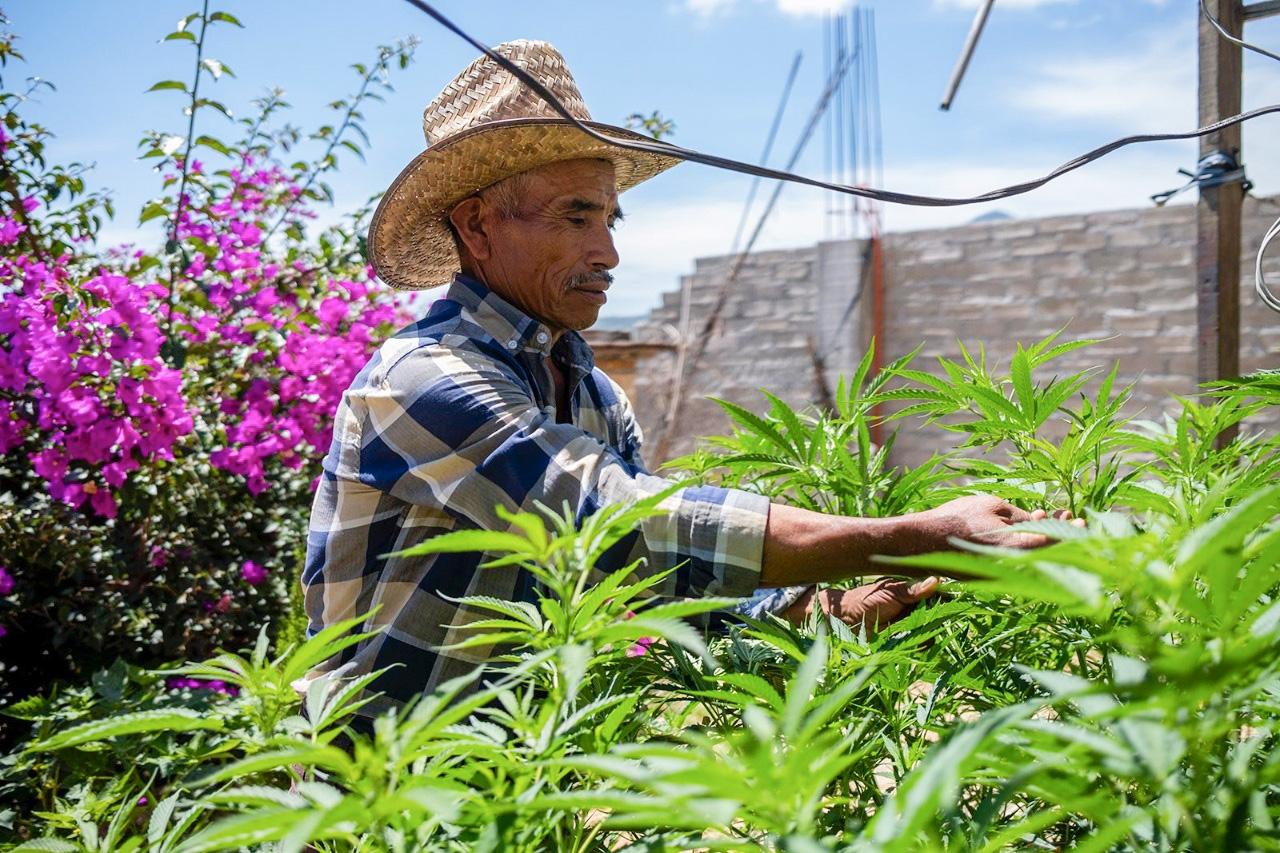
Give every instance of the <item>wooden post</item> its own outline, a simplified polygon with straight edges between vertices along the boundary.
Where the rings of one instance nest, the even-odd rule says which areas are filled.
[[[1236,182],[1201,189],[1197,210],[1197,380],[1202,383],[1239,375],[1239,292],[1243,185]],[[1199,122],[1202,127],[1241,112],[1242,48],[1225,40],[1202,15],[1199,20]],[[1206,0],[1207,11],[1233,36],[1240,38],[1243,28],[1243,4],[1238,0]],[[1236,125],[1200,138],[1200,156],[1223,151],[1240,160],[1241,129]]]

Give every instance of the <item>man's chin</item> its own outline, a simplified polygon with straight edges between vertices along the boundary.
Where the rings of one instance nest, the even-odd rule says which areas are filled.
[[[567,328],[580,332],[588,329],[597,323],[599,316],[599,310],[588,312],[584,311],[576,314],[567,326]]]

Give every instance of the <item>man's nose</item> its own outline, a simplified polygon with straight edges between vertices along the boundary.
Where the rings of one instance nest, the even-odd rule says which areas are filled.
[[[613,232],[607,225],[601,224],[593,230],[592,244],[590,248],[589,262],[593,268],[606,270],[615,268],[620,261],[614,242]]]

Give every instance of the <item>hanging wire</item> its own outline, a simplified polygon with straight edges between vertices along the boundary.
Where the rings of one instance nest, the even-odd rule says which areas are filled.
[[[1255,291],[1261,301],[1270,309],[1280,313],[1280,300],[1267,283],[1263,271],[1263,261],[1266,250],[1270,243],[1280,232],[1280,219],[1277,219],[1265,234],[1255,257]],[[1253,51],[1276,61],[1280,61],[1280,55],[1271,52],[1246,42],[1231,35],[1209,11],[1206,0],[1200,0],[1200,9],[1202,15],[1224,39],[1241,47]],[[1193,183],[1197,180],[1193,176]]]
[[[624,139],[597,131],[573,116],[545,86],[529,73],[468,34],[423,0],[406,0],[504,68],[542,98],[552,110],[589,137],[621,148],[651,153],[761,177],[801,184],[885,202],[918,206],[949,207],[989,202],[1027,193],[1122,148],[1138,143],[1184,140],[1202,137],[1253,119],[1280,112],[1280,103],[1250,110],[1189,132],[1133,135],[1104,144],[1061,165],[1042,177],[968,197],[937,197],[902,193],[830,182],[704,153],[658,141]],[[1255,288],[1267,307],[1280,312],[1280,299],[1268,287],[1261,273],[1263,251],[1280,230],[1280,219],[1268,231],[1257,256]],[[1279,61],[1280,56],[1247,43],[1228,34],[1218,21],[1209,14],[1205,1],[1201,0],[1200,11],[1221,36],[1234,43]]]
[[[1280,113],[1280,104],[1274,104],[1248,111],[1195,130],[1181,133],[1145,134],[1128,136],[1100,146],[1061,165],[1042,177],[969,197],[937,197],[896,192],[829,182],[785,171],[759,166],[658,141],[627,139],[599,132],[574,117],[543,84],[526,71],[463,31],[423,0],[406,0],[486,55],[526,85],[566,121],[591,138],[621,148],[645,152],[743,173],[899,204],[945,207],[982,203],[1024,194],[1117,150],[1138,143],[1194,139],[1265,115]]]
[[[1206,0],[1200,0],[1200,8],[1203,16],[1217,31],[1223,38],[1243,48],[1250,50],[1280,62],[1280,55],[1273,53],[1244,41],[1229,34],[1219,21],[1213,17],[1207,6]]]
[[[1255,290],[1262,302],[1274,311],[1280,312],[1280,300],[1266,283],[1263,271],[1263,263],[1264,255],[1271,241],[1280,235],[1280,219],[1276,219],[1264,237],[1257,252],[1255,264]]]

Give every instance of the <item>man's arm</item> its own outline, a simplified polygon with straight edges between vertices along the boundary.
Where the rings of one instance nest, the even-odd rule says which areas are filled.
[[[1018,532],[1000,533],[1000,529],[1018,522],[1044,517],[1043,510],[1029,513],[991,495],[974,495],[956,499],[933,509],[890,518],[868,519],[828,515],[779,504],[770,506],[764,545],[761,583],[765,586],[785,586],[836,581],[855,576],[881,573],[871,558],[877,555],[904,556],[951,549],[952,538],[1025,548],[1042,546],[1047,541],[1041,536]],[[925,578],[926,572],[908,567],[894,567],[893,573]]]

